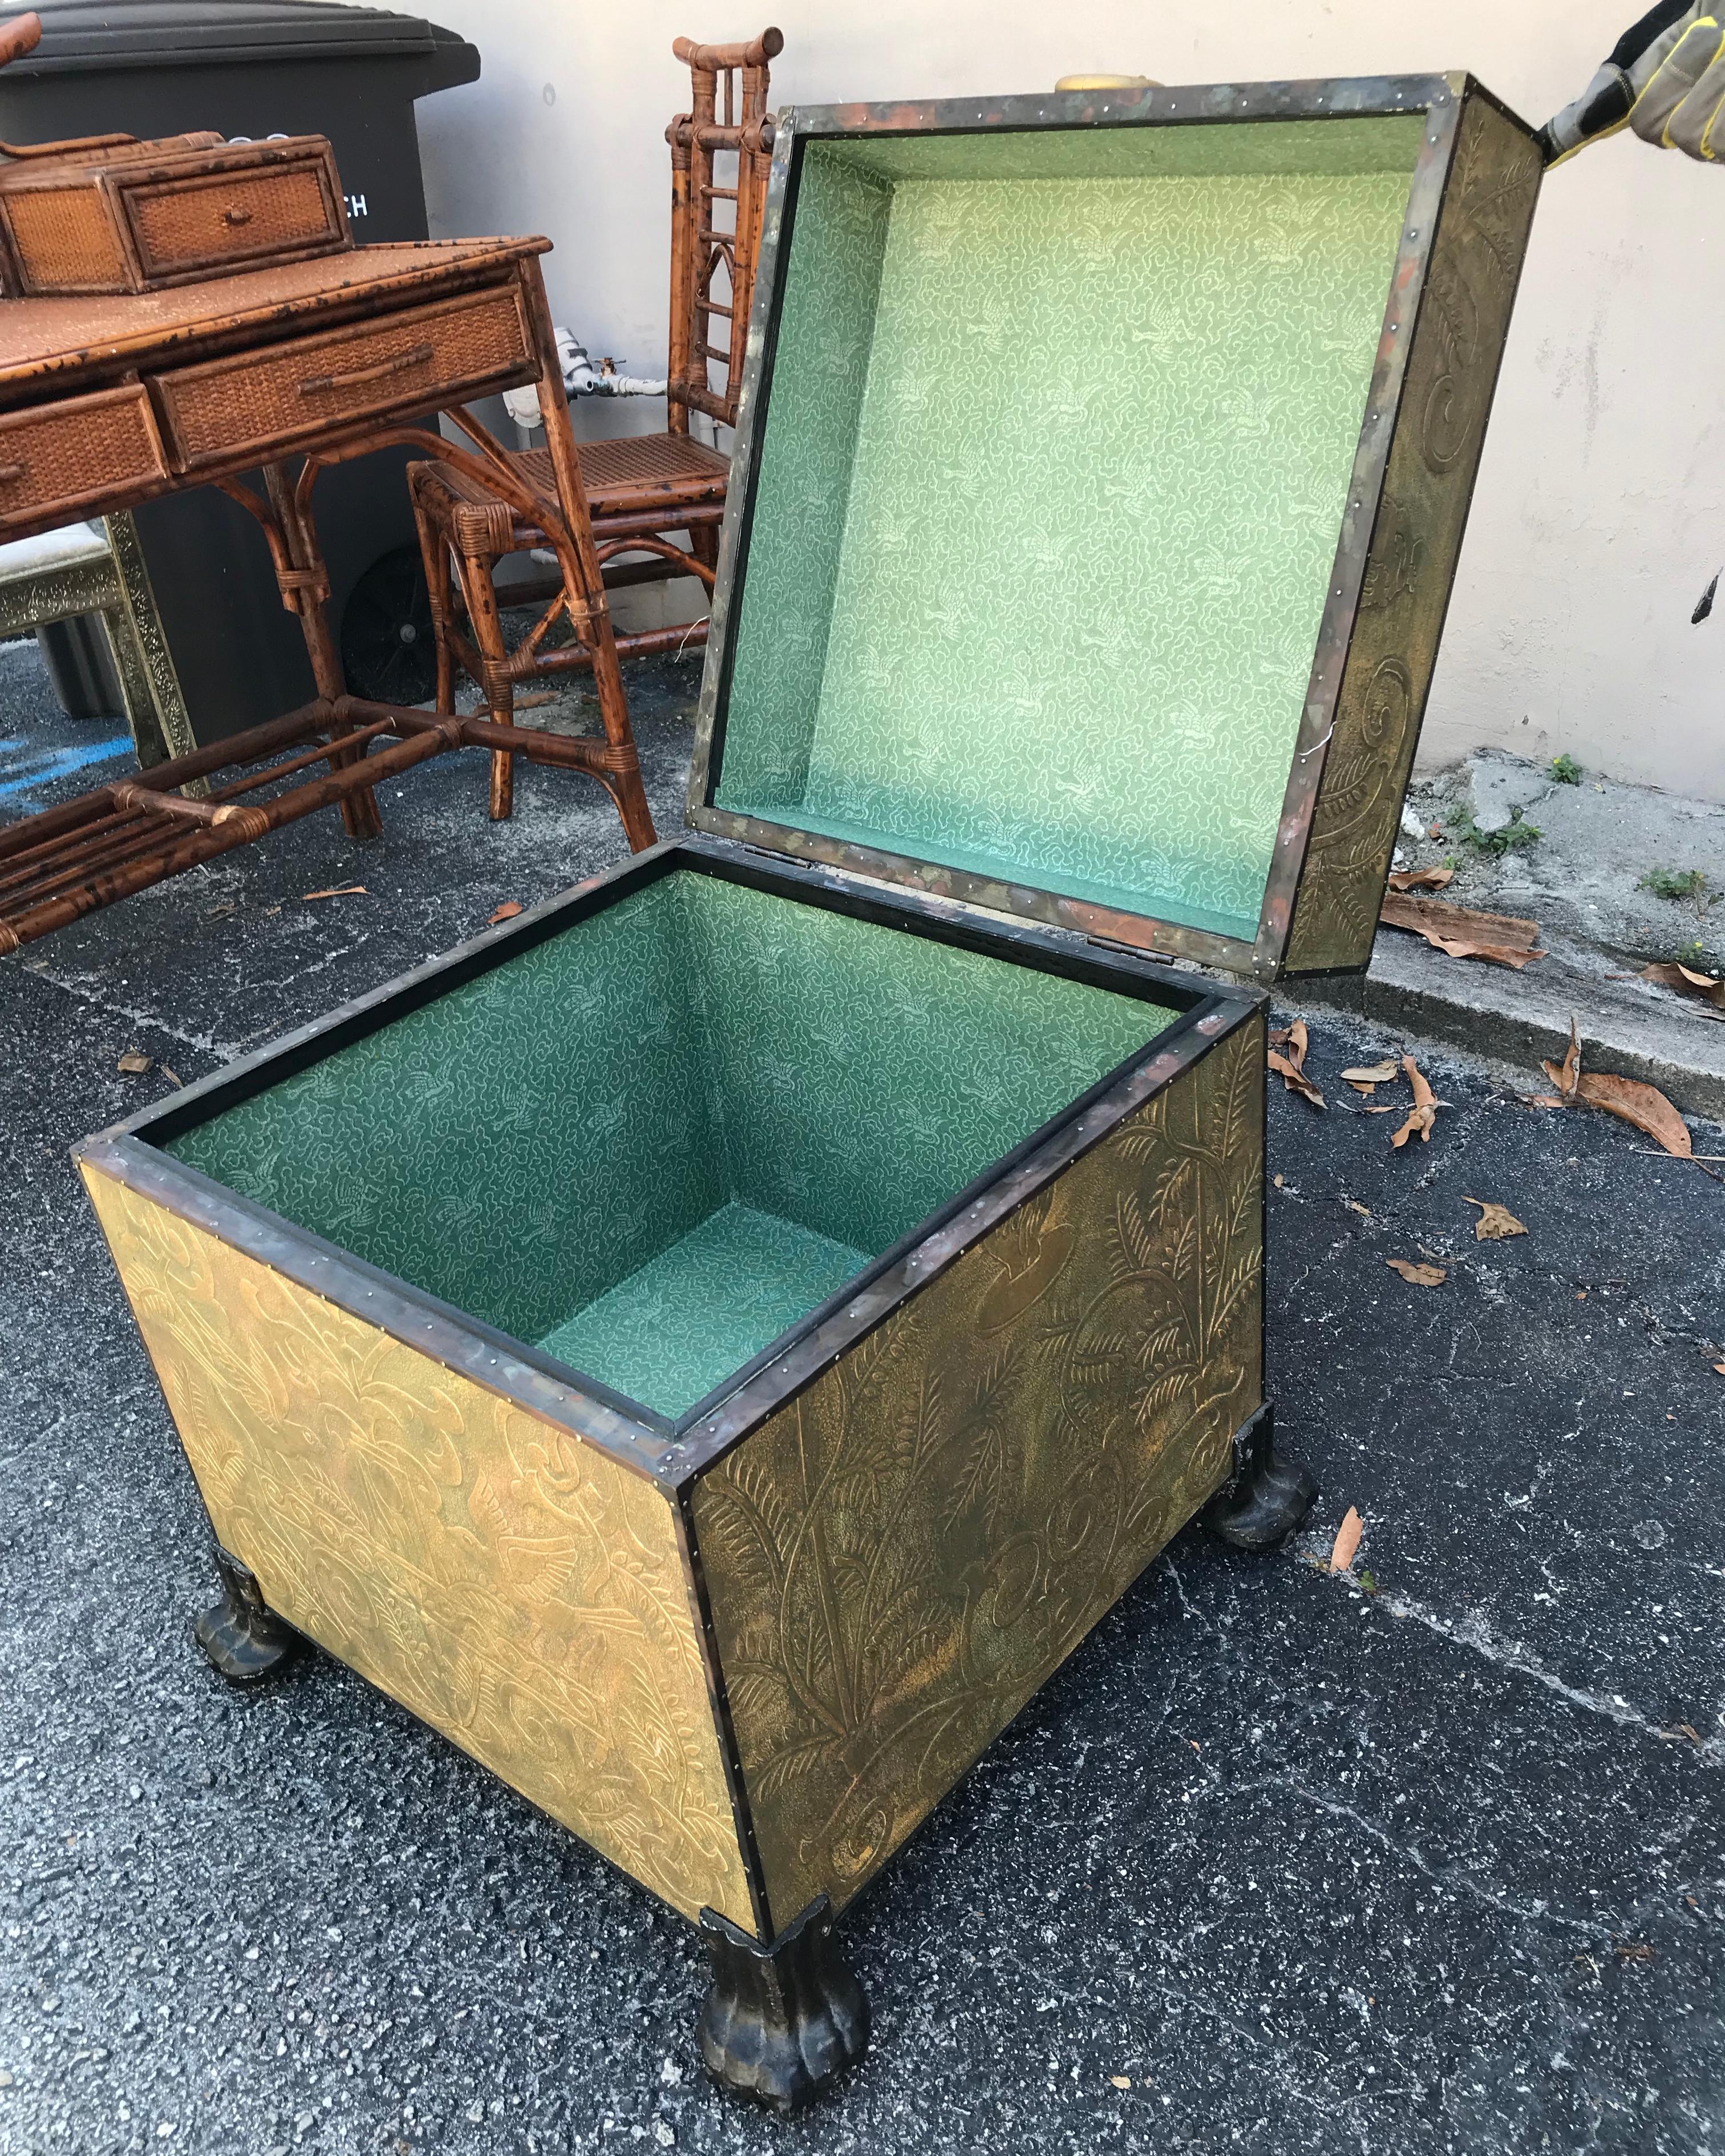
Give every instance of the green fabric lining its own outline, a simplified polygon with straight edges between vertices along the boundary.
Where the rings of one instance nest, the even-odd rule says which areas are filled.
[[[660,1412],[674,1414],[759,1350],[765,1309],[801,1315],[897,1238],[1167,1026],[1171,1010],[697,873],[674,873],[181,1136],[167,1150],[230,1188],[518,1338],[535,1342]],[[673,1322],[677,1278],[705,1265],[738,1280],[752,1236],[762,1255],[762,1279],[736,1300],[727,1337],[708,1296],[690,1294],[686,1337]],[[649,1315],[664,1327],[664,1376],[653,1381],[636,1344]],[[575,1327],[588,1362],[559,1344]]]
[[[913,840],[891,841],[877,827],[817,813],[800,805],[796,813],[797,828],[850,844],[896,851],[915,860],[938,859],[942,865],[1000,883],[1024,883],[1022,862],[944,841],[935,855]],[[1258,930],[1257,916],[1222,916],[1186,901],[1161,900],[1158,905],[1159,916],[1190,927],[1251,942]],[[1117,889],[1073,875],[1062,878],[1060,887],[1064,896],[1113,907],[1121,902]],[[782,819],[783,811],[751,805],[742,813]]]
[[[1036,131],[989,130],[975,133],[828,140],[819,146],[819,157],[892,185],[905,180],[971,181],[1157,179],[1252,176],[1350,177],[1371,172],[1411,175],[1426,127],[1424,112],[1404,116],[1138,126]]]
[[[536,1343],[545,1352],[673,1416],[691,1406],[798,1318],[834,1294],[868,1262],[869,1255],[770,1214],[732,1202]]]
[[[716,797],[720,807],[814,829],[857,831],[865,843],[1125,908],[1255,934],[1424,121],[1414,118],[812,144],[805,152],[766,420]]]

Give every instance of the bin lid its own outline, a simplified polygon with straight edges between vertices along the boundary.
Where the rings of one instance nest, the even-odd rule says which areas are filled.
[[[1466,75],[1080,91],[1023,98],[800,109],[779,116],[687,812],[697,829],[967,903],[1257,976],[1360,969],[1368,963],[1543,163],[1528,129]]]
[[[459,34],[426,20],[381,8],[340,4],[340,0],[34,0],[44,29],[39,47],[7,69],[8,80],[72,72],[311,59],[440,57],[458,69],[443,86],[476,78],[478,54]]]

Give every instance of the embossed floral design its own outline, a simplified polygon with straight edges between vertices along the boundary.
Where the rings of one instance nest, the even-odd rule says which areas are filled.
[[[1224,1476],[1232,1435],[1260,1400],[1261,1024],[1247,1024],[1007,1220],[701,1481],[693,1502],[742,1760],[775,1915],[796,1911],[822,1890],[842,1903],[880,1865]]]
[[[85,1178],[218,1537],[256,1573],[269,1604],[689,1917],[710,1904],[747,1928],[752,1918],[672,1507],[655,1486],[575,1437],[419,1354],[105,1176]]]
[[[1481,97],[1466,107],[1407,371],[1401,420],[1391,450],[1294,916],[1286,963],[1290,972],[1361,964],[1369,956],[1399,810],[1415,748],[1543,167],[1529,137]]]

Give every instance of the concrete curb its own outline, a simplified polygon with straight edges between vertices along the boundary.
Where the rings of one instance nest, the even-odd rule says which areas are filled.
[[[1725,1024],[1639,981],[1613,979],[1601,955],[1555,943],[1548,957],[1520,973],[1483,963],[1452,959],[1411,936],[1382,931],[1367,975],[1286,983],[1276,991],[1278,1001],[1292,1007],[1348,1014],[1388,1031],[1422,1035],[1502,1066],[1530,1091],[1545,1089],[1541,1060],[1560,1060],[1568,1046],[1572,1013],[1580,1029],[1585,1065],[1656,1085],[1686,1115],[1725,1123]]]

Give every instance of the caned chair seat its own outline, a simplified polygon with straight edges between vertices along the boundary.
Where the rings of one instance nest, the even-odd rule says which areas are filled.
[[[724,502],[730,463],[724,454],[688,435],[663,433],[643,436],[578,444],[583,489],[598,538],[606,517],[663,506],[687,507]],[[450,507],[481,511],[502,506],[495,493],[478,479],[447,464],[428,464],[413,467],[417,487]],[[512,454],[509,461],[534,493],[554,506],[557,499],[549,450],[533,449]]]
[[[667,130],[672,162],[670,341],[667,367],[668,432],[580,444],[581,478],[598,565],[608,586],[688,578],[712,592],[730,461],[691,434],[691,414],[698,412],[720,427],[735,427],[770,154],[769,64],[783,42],[772,28],[746,45],[702,46],[679,38],[672,49],[690,67],[694,105]],[[592,660],[583,624],[558,595],[528,634],[509,649],[494,568],[502,557],[547,545],[546,531],[526,511],[526,501],[543,503],[554,523],[557,496],[549,449],[529,449],[511,456],[513,505],[478,472],[439,462],[412,465],[408,474],[428,583],[437,650],[437,708],[451,711],[456,669],[479,682],[494,720],[512,721],[516,687],[536,677],[568,673]],[[697,619],[617,634],[619,654],[697,648],[706,640],[706,614]],[[491,815],[507,817],[512,806],[513,758],[500,752],[492,759]],[[734,160],[733,184],[723,184],[714,159]],[[567,618],[571,639],[552,639],[561,617]]]

